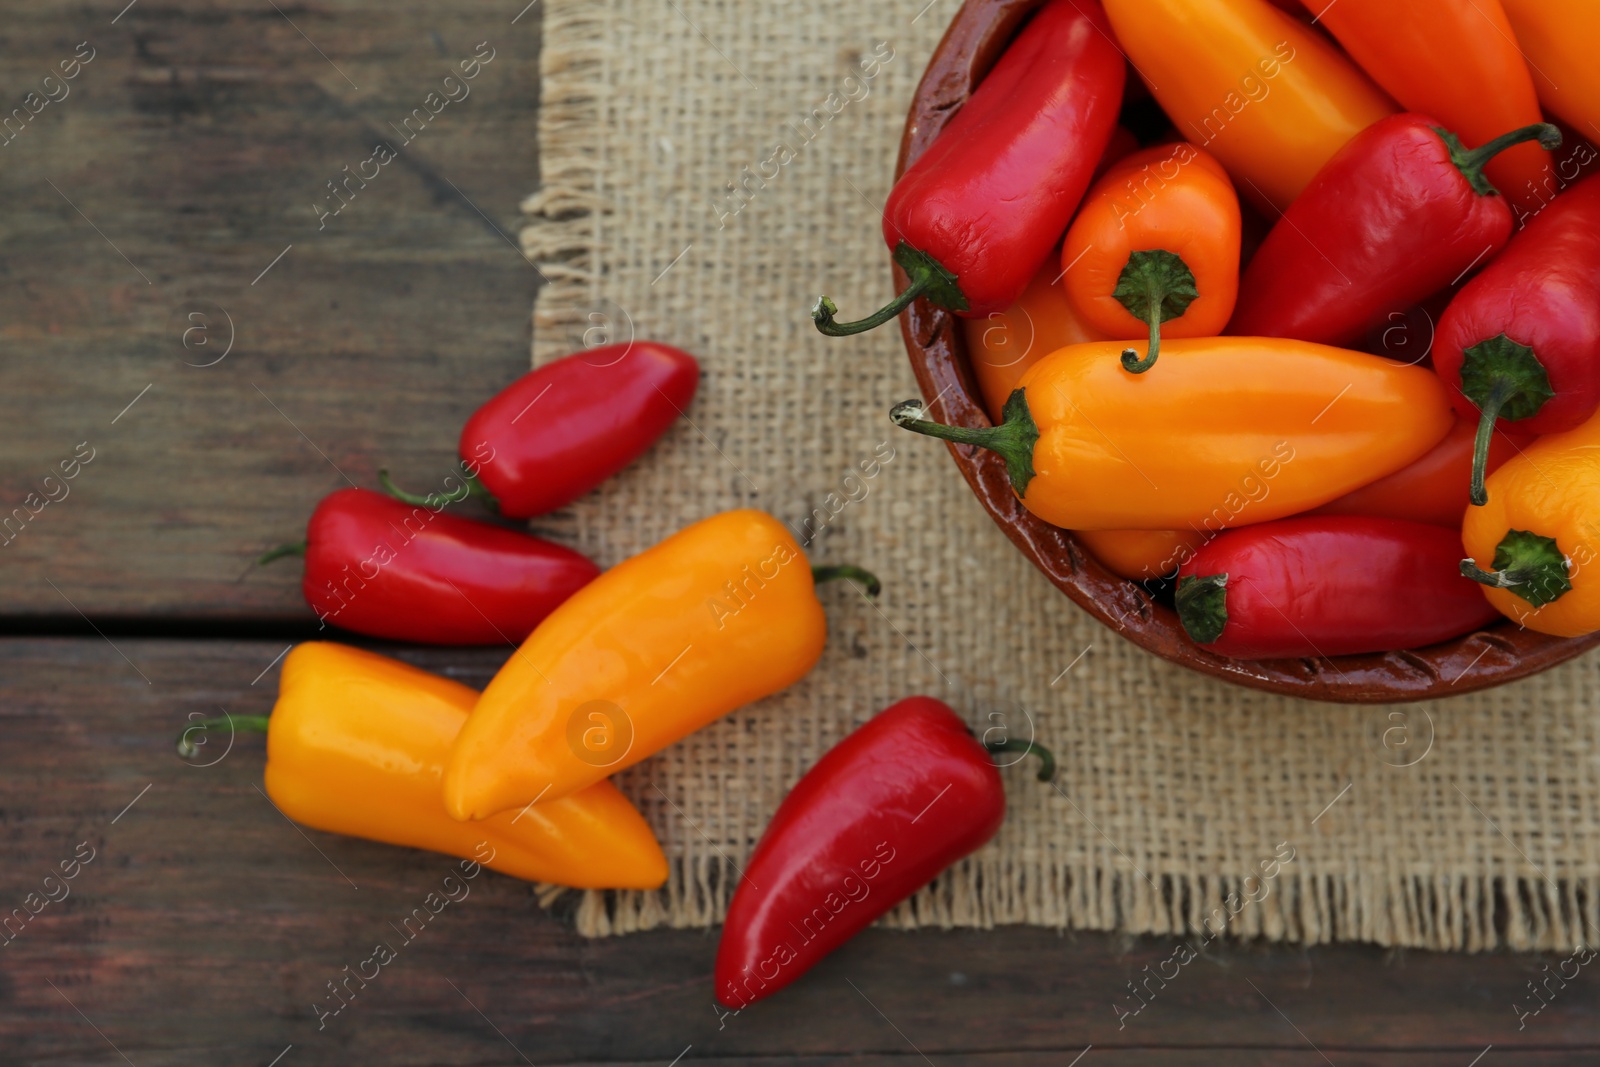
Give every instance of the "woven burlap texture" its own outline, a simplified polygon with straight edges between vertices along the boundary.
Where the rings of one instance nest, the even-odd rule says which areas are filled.
[[[888,915],[893,927],[1019,924],[1177,936],[1242,936],[1311,943],[1346,940],[1438,949],[1569,948],[1595,939],[1600,922],[1600,659],[1592,656],[1513,687],[1422,706],[1355,708],[1291,701],[1205,679],[1151,657],[1087,618],[1025,561],[978,506],[943,446],[893,429],[886,410],[917,391],[895,327],[844,340],[819,337],[807,313],[820,291],[831,294],[850,318],[892,295],[880,224],[909,98],[957,0],[879,4],[826,0],[545,0],[539,127],[541,181],[525,205],[524,250],[548,279],[534,306],[534,363],[599,343],[649,336],[701,356],[705,380],[688,416],[634,468],[543,525],[609,565],[720,509],[761,506],[806,535],[814,561],[860,563],[881,575],[885,591],[875,604],[845,583],[820,590],[830,620],[827,652],[811,676],[788,691],[732,714],[617,778],[658,832],[673,872],[663,891],[585,895],[577,924],[592,935],[718,924],[747,857],[785,792],[828,746],[897,698],[923,692],[948,701],[977,729],[1032,731],[1061,757],[1057,787],[1038,784],[1023,765],[1004,771],[1010,809],[997,839]]]

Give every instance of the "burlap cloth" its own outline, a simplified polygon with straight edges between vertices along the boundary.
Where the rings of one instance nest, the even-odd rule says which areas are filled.
[[[844,583],[820,591],[830,619],[829,646],[817,670],[793,689],[734,714],[618,777],[658,832],[673,869],[663,891],[585,895],[577,923],[589,935],[718,924],[742,865],[785,792],[829,745],[896,698],[923,692],[947,700],[979,730],[1004,722],[1060,754],[1059,789],[1039,784],[1021,765],[1005,772],[1010,811],[997,839],[888,915],[894,927],[1016,924],[1157,934],[1234,935],[1313,943],[1348,939],[1437,949],[1572,948],[1600,937],[1600,658],[1593,656],[1506,689],[1421,706],[1355,708],[1289,701],[1202,678],[1145,654],[1079,612],[1019,555],[976,503],[943,446],[893,429],[886,410],[917,391],[895,327],[848,340],[819,337],[806,311],[823,290],[852,318],[891,295],[880,221],[910,95],[958,0],[867,5],[849,0],[544,0],[539,191],[527,201],[523,248],[549,279],[534,308],[535,363],[593,344],[650,336],[698,353],[706,373],[688,417],[639,464],[570,510],[540,524],[608,565],[719,509],[762,506],[801,532],[812,515],[814,561],[859,563],[881,574],[885,592],[875,605]]]

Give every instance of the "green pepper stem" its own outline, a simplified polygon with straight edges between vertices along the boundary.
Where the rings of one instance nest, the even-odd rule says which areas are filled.
[[[1149,328],[1149,344],[1146,357],[1141,360],[1134,348],[1125,349],[1121,355],[1122,367],[1129,373],[1142,374],[1154,366],[1159,356],[1160,334],[1160,325],[1162,321],[1162,307],[1163,295],[1153,289],[1150,295],[1149,316],[1147,320]]]
[[[407,492],[397,487],[390,477],[387,469],[379,469],[378,480],[385,493],[402,502],[418,506],[423,506],[437,511],[449,504],[461,501],[471,493],[471,483],[465,483],[461,489],[448,493],[437,493],[422,495]]]
[[[1511,529],[1498,544],[1489,571],[1479,567],[1474,559],[1464,559],[1459,566],[1462,575],[1482,585],[1509,590],[1535,608],[1539,608],[1560,598],[1572,589],[1570,565],[1555,539],[1528,531]]]
[[[188,760],[198,754],[199,746],[190,740],[190,734],[197,730],[204,731],[225,726],[235,731],[243,730],[247,732],[264,733],[268,730],[270,717],[266,715],[230,715],[222,717],[215,717],[191,724],[184,729],[177,742],[177,753]]]
[[[830,336],[848,336],[874,328],[894,318],[920,296],[925,296],[936,305],[955,311],[969,310],[969,303],[960,288],[956,276],[930,255],[917,249],[902,239],[893,250],[892,257],[910,279],[910,285],[884,307],[863,319],[847,323],[836,323],[837,307],[827,296],[820,297],[812,309],[813,321],[819,331]]]
[[[925,419],[926,409],[920,400],[908,400],[891,408],[890,417],[897,426],[910,431],[954,443],[978,446],[994,451],[1005,460],[1012,485],[1019,497],[1024,497],[1034,476],[1033,451],[1040,434],[1027,404],[1024,390],[1018,389],[1012,392],[1003,409],[1003,422],[998,426],[970,428],[944,425]]]
[[[1460,564],[1460,571],[1462,575],[1479,584],[1490,587],[1512,589],[1523,583],[1504,571],[1487,571],[1477,566],[1474,559],[1463,559]]]
[[[814,324],[821,333],[830,336],[847,336],[865,332],[893,319],[918,298],[929,286],[929,278],[915,279],[909,286],[883,307],[862,319],[851,322],[840,323],[835,320],[838,310],[834,302],[825,295],[820,297],[811,312]]]
[[[1485,506],[1488,501],[1486,482],[1488,457],[1493,435],[1500,413],[1512,391],[1510,382],[1502,381],[1495,385],[1480,409],[1480,419],[1475,438],[1471,480],[1470,502],[1475,506]]]
[[[1499,191],[1482,172],[1492,158],[1518,144],[1536,140],[1546,151],[1552,151],[1561,146],[1564,138],[1559,128],[1549,123],[1536,123],[1508,132],[1473,150],[1466,150],[1458,136],[1447,130],[1438,127],[1434,128],[1449,148],[1452,161],[1463,173],[1474,190],[1481,195],[1497,195]]]
[[[268,564],[280,558],[288,556],[304,556],[308,548],[308,541],[303,541],[292,543],[286,543],[275,548],[260,556],[255,563],[259,566]]]
[[[826,566],[812,566],[814,583],[819,584],[840,579],[852,580],[864,586],[867,597],[877,597],[881,591],[881,582],[874,574],[858,566],[845,564]]]
[[[991,755],[1006,752],[1032,753],[1040,757],[1040,768],[1037,774],[1037,781],[1048,782],[1053,779],[1056,769],[1056,759],[1051,751],[1036,742],[1016,739],[984,743],[984,747]]]

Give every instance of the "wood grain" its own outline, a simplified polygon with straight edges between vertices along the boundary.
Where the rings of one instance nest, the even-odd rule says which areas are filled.
[[[570,932],[570,900],[543,912],[530,885],[487,872],[407,944],[393,928],[453,867],[446,858],[295,828],[260,794],[263,741],[245,736],[214,766],[186,766],[172,744],[191,714],[262,713],[272,706],[281,643],[83,638],[0,641],[0,913],[19,905],[81,841],[97,850],[60,904],[49,904],[0,951],[0,1062],[119,1062],[106,1038],[138,1066],[266,1062],[293,1043],[284,1063],[521,1064],[506,1038],[534,1063],[658,1063],[715,1056],[752,1064],[802,1062],[849,1054],[896,1062],[1064,1065],[1092,1042],[1089,1064],[1323,1063],[1309,1041],[1337,1064],[1465,1065],[1492,1043],[1483,1064],[1591,1062],[1600,1041],[1600,1008],[1586,973],[1519,1033],[1511,1004],[1550,960],[1512,956],[1392,955],[1351,945],[1307,950],[1236,945],[1190,964],[1119,1031],[1114,1003],[1131,1004],[1126,985],[1172,953],[1172,943],[1016,929],[914,933],[871,930],[779,997],[720,1020],[710,1000],[716,933],[668,932],[586,942]],[[397,958],[319,1031],[313,1004],[382,940],[397,947]],[[481,686],[504,657],[500,651],[408,650],[402,657]]]
[[[48,104],[0,153],[0,344],[4,344],[6,432],[0,436],[0,515],[20,506],[80,441],[96,450],[62,500],[47,505],[1,548],[0,615],[40,621],[166,616],[195,619],[307,619],[294,564],[246,575],[250,559],[272,545],[300,538],[314,502],[349,479],[372,487],[378,466],[419,487],[442,479],[465,415],[528,365],[531,304],[539,276],[514,245],[518,205],[537,175],[538,7],[511,24],[524,3],[370,3],[225,5],[204,0],[141,0],[112,24],[125,0],[93,6],[27,5],[5,15],[0,86],[14,105],[83,40],[96,51],[60,102]],[[403,148],[395,129],[484,41],[494,59]],[[399,153],[320,231],[317,203],[330,204],[327,182],[359,169],[381,139]],[[212,346],[183,345],[190,310],[210,315]],[[217,306],[233,320],[233,350],[212,367],[228,331]]]

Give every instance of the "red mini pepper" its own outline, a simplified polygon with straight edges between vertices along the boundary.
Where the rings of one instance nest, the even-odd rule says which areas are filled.
[[[1399,519],[1442,526],[1459,527],[1469,506],[1469,483],[1476,432],[1475,423],[1459,419],[1446,437],[1432,450],[1406,467],[1316,509],[1309,514],[1340,514]],[[1534,441],[1533,436],[1503,432],[1495,437],[1489,453],[1488,469],[1491,473]]]
[[[811,313],[819,331],[835,336],[859,333],[891,320],[919,296],[968,317],[985,316],[1014,304],[1067,227],[1114,132],[1126,82],[1126,61],[1115,43],[1099,0],[1052,0],[1039,9],[925,153],[902,176],[890,194],[883,216],[883,235],[895,259],[911,280],[910,286],[885,307],[858,322],[836,323],[837,306],[822,296]]]
[[[1053,776],[1054,759],[1043,747],[1015,739],[982,745],[949,706],[930,697],[911,697],[886,708],[823,755],[786,796],[753,853],[729,907],[715,965],[715,995],[726,1006],[739,1009],[784,988],[881,915],[919,889],[947,867],[985,844],[998,830],[1005,812],[1004,789],[990,752],[1031,750],[1041,755],[1040,781]]]
[[[1512,240],[1506,251],[1459,293],[1441,320],[1433,356],[1436,370],[1453,391],[1457,410],[1480,422],[1472,478],[1472,501],[1479,506],[1487,502],[1484,481],[1489,441],[1497,419],[1515,423],[1521,433],[1546,434],[1570,430],[1585,422],[1600,406],[1600,178],[1586,178],[1553,200]]]
[[[466,645],[520,643],[548,613],[601,573],[592,561],[568,548],[512,530],[440,513],[450,498],[442,495],[428,505],[413,506],[369,490],[350,488],[326,496],[312,514],[304,543],[285,546],[262,557],[262,563],[289,553],[305,555],[303,595],[321,620],[371,636],[433,644]]]
[[[1317,516],[1288,519],[1223,533],[1181,567],[1176,603],[1179,618],[1191,639],[1214,653],[1240,659],[1322,657],[1423,647],[1466,633],[1495,619],[1498,615],[1473,582],[1459,575],[1461,544],[1459,530],[1398,520],[1350,516]]]
[[[693,399],[699,382],[699,364],[692,355],[662,343],[637,341],[594,348],[558,359],[523,375],[482,405],[466,422],[458,450],[473,494],[488,497],[491,508],[510,518],[531,518],[570,504],[634,461],[682,415]],[[392,494],[410,503],[425,504],[429,499],[391,489]]]
[[[1501,150],[1537,138],[1547,150],[1560,146],[1560,130],[1545,123],[1513,131],[1471,152],[1430,118],[1413,113],[1384,118],[1355,137],[1328,162],[1275,226],[1245,272],[1230,333],[1242,336],[1284,337],[1333,345],[1348,345],[1391,312],[1402,311],[1458,280],[1460,276],[1504,247],[1513,230],[1512,209],[1483,174],[1483,166]]]

